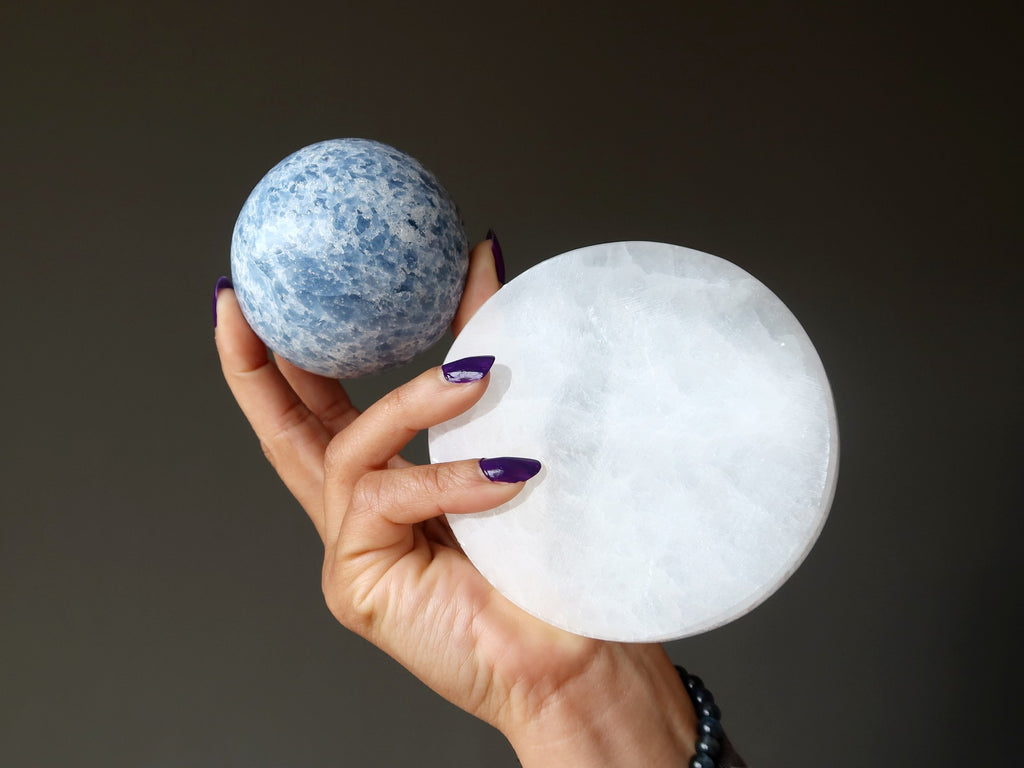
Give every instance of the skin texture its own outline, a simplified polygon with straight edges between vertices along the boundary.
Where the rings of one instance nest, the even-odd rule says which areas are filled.
[[[497,593],[464,556],[441,515],[483,511],[508,501],[526,484],[490,482],[480,470],[477,457],[447,464],[413,466],[398,454],[417,432],[464,412],[482,396],[489,380],[452,384],[435,367],[391,392],[360,415],[338,382],[306,372],[272,356],[245,322],[232,290],[224,287],[216,297],[216,341],[226,381],[260,441],[266,457],[309,516],[324,544],[323,590],[328,607],[340,623],[380,647],[445,698],[502,731],[525,766],[682,766],[693,753],[696,715],[669,659],[661,645],[608,643],[572,635],[529,616]],[[487,298],[500,288],[489,240],[471,251],[469,277],[452,329],[456,335]]]

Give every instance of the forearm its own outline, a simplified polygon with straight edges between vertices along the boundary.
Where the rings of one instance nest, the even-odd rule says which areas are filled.
[[[696,714],[671,661],[660,645],[638,646],[619,645],[598,659],[582,674],[549,698],[542,710],[509,728],[506,733],[524,768],[625,768],[659,766],[685,766],[693,754],[696,737]]]

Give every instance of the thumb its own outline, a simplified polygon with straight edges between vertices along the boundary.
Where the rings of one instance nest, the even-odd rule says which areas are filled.
[[[491,232],[488,239],[477,244],[470,253],[467,279],[461,302],[452,323],[452,333],[457,336],[475,313],[501,286],[504,270],[501,249],[496,237]]]

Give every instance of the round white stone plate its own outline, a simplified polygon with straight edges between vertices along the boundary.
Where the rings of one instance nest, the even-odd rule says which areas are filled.
[[[496,356],[486,394],[470,411],[429,431],[431,461],[520,455],[541,460],[543,469],[512,502],[485,513],[447,516],[456,537],[475,566],[506,598],[548,623],[585,636],[622,641],[664,641],[704,632],[745,614],[771,595],[798,567],[818,537],[834,496],[838,464],[837,420],[826,373],[811,342],[792,313],[765,286],[737,266],[706,253],[663,243],[623,242],[582,248],[544,261],[508,283],[480,309],[453,344],[447,361],[474,355]]]

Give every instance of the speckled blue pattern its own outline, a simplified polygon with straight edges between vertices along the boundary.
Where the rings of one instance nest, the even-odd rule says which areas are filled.
[[[363,139],[337,139],[307,146],[279,162],[255,187],[240,212],[232,237],[231,260],[232,279],[243,313],[254,330],[275,353],[305,369],[334,378],[355,378],[407,362],[438,340],[449,325],[460,300],[468,264],[467,241],[455,204],[434,176],[413,158],[387,145]]]

